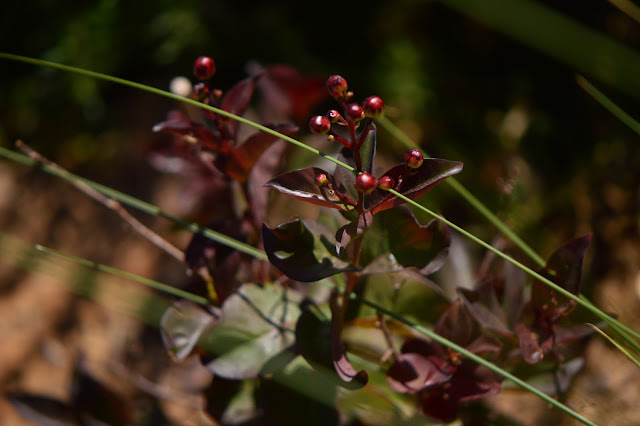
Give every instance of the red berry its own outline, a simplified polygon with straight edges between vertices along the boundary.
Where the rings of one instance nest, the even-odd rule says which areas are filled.
[[[353,121],[353,122],[357,122],[361,120],[365,117],[365,113],[360,105],[356,103],[352,103],[352,104],[347,105],[345,112],[346,112],[347,117]]]
[[[392,189],[395,187],[395,181],[392,177],[388,176],[384,176],[379,179],[378,183],[378,187],[383,190],[387,190]]]
[[[201,101],[208,97],[209,95],[209,90],[204,82],[200,82],[196,83],[193,87],[193,95],[195,99]]]
[[[207,81],[215,74],[216,70],[215,62],[212,58],[205,56],[201,56],[195,60],[193,72],[196,78],[203,81]]]
[[[331,124],[330,120],[326,117],[317,115],[312,117],[309,123],[309,125],[311,132],[317,135],[322,135],[328,132],[331,128]]]
[[[331,96],[339,100],[347,90],[348,87],[347,82],[342,76],[338,75],[333,75],[328,78],[326,84],[327,88]]]
[[[336,110],[329,110],[326,115],[326,116],[332,123],[336,123],[340,118],[341,117],[340,113]]]
[[[377,182],[374,176],[369,173],[365,172],[360,174],[356,178],[355,187],[357,191],[362,192],[366,194],[370,193],[377,187]]]
[[[328,179],[326,175],[327,174],[321,173],[315,177],[315,182],[317,186],[322,187],[326,186],[328,182]]]
[[[370,118],[374,118],[380,116],[384,108],[384,104],[382,99],[377,96],[370,96],[364,101],[362,106],[366,116]]]
[[[424,160],[423,155],[418,149],[411,149],[406,153],[404,157],[404,161],[407,166],[411,168],[418,168],[422,165]]]

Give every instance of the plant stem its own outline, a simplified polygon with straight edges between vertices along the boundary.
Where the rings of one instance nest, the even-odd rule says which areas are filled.
[[[70,183],[77,189],[83,193],[119,215],[133,230],[165,252],[180,262],[184,263],[184,253],[165,239],[147,227],[125,210],[119,202],[106,196],[80,180],[71,180]],[[15,145],[31,158],[38,162],[62,173],[67,173],[69,172],[57,164],[45,158],[22,141],[18,140]]]

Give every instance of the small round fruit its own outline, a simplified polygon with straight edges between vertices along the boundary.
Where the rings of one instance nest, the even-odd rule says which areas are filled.
[[[326,117],[332,122],[330,123],[335,123],[339,120],[341,116],[339,112],[337,110],[333,109],[327,112]]]
[[[316,115],[310,120],[309,125],[311,132],[317,135],[322,135],[327,133],[331,128],[331,121],[327,117]]]
[[[370,96],[364,101],[362,106],[366,117],[373,118],[380,116],[384,108],[384,102],[380,97],[376,96]]]
[[[356,178],[355,187],[357,191],[362,192],[366,194],[371,193],[377,186],[377,181],[374,176],[369,173],[365,172],[360,174]]]
[[[344,94],[348,89],[348,85],[346,79],[339,75],[333,75],[328,78],[326,82],[326,86],[331,96],[337,99],[342,98]]]
[[[199,56],[194,63],[194,67],[193,72],[196,78],[202,81],[207,81],[215,74],[216,70],[215,62],[212,58],[205,56]]]
[[[204,82],[200,82],[196,83],[193,87],[193,95],[196,100],[202,101],[209,96],[209,90]]]
[[[357,103],[348,104],[345,111],[347,116],[347,117],[353,121],[353,122],[357,122],[361,120],[365,117],[365,114],[362,107],[358,104]]]
[[[323,187],[327,185],[329,181],[326,175],[327,174],[321,173],[315,176],[315,182],[318,187]]]
[[[424,160],[423,155],[418,149],[411,149],[406,153],[404,157],[404,161],[407,166],[411,168],[418,168],[422,165]]]
[[[378,184],[378,188],[379,188],[386,191],[395,187],[395,181],[392,177],[388,176],[384,176],[379,179]]]

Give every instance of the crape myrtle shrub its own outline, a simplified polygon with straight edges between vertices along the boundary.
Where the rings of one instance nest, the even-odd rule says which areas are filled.
[[[399,162],[384,172],[376,168],[376,119],[384,110],[384,101],[376,95],[360,100],[349,88],[345,78],[336,74],[327,79],[325,87],[336,107],[309,119],[309,131],[324,136],[339,149],[337,159],[343,164],[329,170],[311,166],[278,174],[287,146],[275,136],[261,132],[243,136],[239,123],[208,111],[173,111],[153,129],[175,135],[171,142],[151,152],[155,164],[181,164],[175,171],[186,174],[192,196],[211,196],[217,206],[211,228],[264,249],[269,262],[252,258],[195,234],[186,252],[186,263],[207,284],[212,305],[205,309],[185,300],[177,303],[164,314],[161,333],[169,353],[179,362],[195,351],[218,380],[258,379],[253,407],[272,400],[260,396],[260,391],[275,386],[271,378],[300,357],[338,387],[354,392],[370,383],[369,373],[351,363],[348,353],[386,375],[386,383],[371,382],[385,396],[393,392],[412,396],[422,414],[447,423],[474,406],[464,402],[501,392],[502,376],[417,333],[413,329],[342,294],[355,292],[396,313],[431,324],[437,334],[525,378],[546,378],[546,393],[562,394],[582,364],[580,340],[590,334],[589,327],[571,322],[568,316],[576,304],[535,279],[528,290],[524,273],[498,260],[490,261],[481,268],[474,289],[459,289],[453,301],[429,277],[445,263],[451,240],[450,229],[436,218],[423,225],[391,190],[415,200],[463,168],[461,162],[425,157],[415,148],[399,155]],[[296,122],[323,98],[316,82],[283,65],[262,69],[223,92],[214,86],[215,62],[202,56],[195,61],[194,74],[198,80],[190,96],[237,115],[244,115],[259,91],[258,111],[276,110]],[[579,294],[583,259],[592,237],[587,236],[572,240],[554,251],[541,273],[575,295]],[[264,222],[270,205],[266,188],[323,208],[330,220],[312,221],[292,214],[288,221],[272,226]],[[298,130],[295,126],[281,123],[263,123],[289,136]],[[220,407],[213,414],[229,420],[229,407]],[[322,291],[320,280],[334,284],[333,290]],[[275,415],[273,409],[262,406],[262,416]],[[324,407],[324,415],[337,421],[330,407]],[[400,415],[391,408],[389,415]]]
[[[256,122],[287,136],[300,133],[298,124],[306,122],[311,133],[324,136],[337,155],[333,166],[312,166],[287,171],[291,147],[276,134],[253,130],[219,113],[188,106],[171,112],[152,129],[164,135],[148,148],[149,160],[156,169],[185,177],[181,200],[195,217],[206,217],[210,229],[265,252],[266,256],[251,256],[195,233],[183,254],[188,268],[210,303],[205,306],[181,299],[164,312],[160,326],[164,346],[176,363],[196,355],[214,376],[203,390],[208,415],[221,424],[300,424],[301,420],[318,424],[398,424],[420,414],[439,422],[470,418],[482,407],[468,402],[501,392],[503,376],[422,334],[399,317],[433,329],[436,334],[527,380],[534,380],[550,395],[564,394],[582,365],[583,340],[593,329],[570,320],[576,303],[536,280],[527,284],[525,273],[504,261],[488,257],[478,270],[474,288],[458,289],[452,298],[432,277],[446,262],[453,232],[437,218],[422,224],[407,205],[463,169],[462,162],[426,157],[417,148],[398,153],[395,165],[382,168],[376,165],[377,132],[375,121],[384,111],[384,101],[378,96],[359,98],[339,74],[321,80],[305,77],[289,66],[253,67],[249,76],[224,91],[215,86],[216,63],[204,55],[195,61],[193,73],[197,80],[183,95]],[[576,296],[580,291],[583,259],[592,237],[588,235],[565,243],[552,254],[539,273]],[[86,396],[108,392],[84,371],[79,361],[69,406],[48,399],[57,411],[69,408],[80,418],[104,418],[105,406]],[[291,213],[284,223],[270,224],[274,190],[321,210],[316,221]],[[108,413],[113,424],[135,423],[133,411],[121,400]],[[323,115],[310,116],[317,105],[328,100],[334,105]],[[27,397],[14,399],[17,405],[41,405],[45,402]],[[365,392],[370,399],[357,399]]]

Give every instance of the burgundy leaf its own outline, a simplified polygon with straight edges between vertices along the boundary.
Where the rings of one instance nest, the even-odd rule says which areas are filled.
[[[544,353],[538,342],[539,336],[528,328],[522,323],[516,323],[516,333],[518,337],[523,358],[524,358],[527,363],[531,364],[535,364],[541,361],[544,357]]]
[[[152,127],[152,131],[157,132],[161,131],[179,136],[190,136],[194,138],[205,147],[211,150],[216,151],[221,150],[223,146],[227,144],[227,141],[207,127],[200,124],[183,120],[172,120],[159,123]]]
[[[468,359],[464,359],[450,382],[450,396],[459,401],[466,401],[492,395],[496,395],[501,391],[502,376]]]
[[[326,79],[319,77],[304,77],[295,69],[287,65],[274,65],[263,70],[258,81],[258,86],[263,94],[262,99],[264,109],[270,112],[277,111],[279,117],[290,117],[297,123],[307,120],[315,106],[328,97],[328,93],[325,84]]]
[[[439,220],[434,219],[424,226],[419,224],[413,213],[403,205],[399,208],[391,209],[384,212],[382,216],[384,227],[387,231],[389,247],[391,252],[400,265],[407,267],[414,267],[420,270],[425,276],[435,272],[441,268],[447,257],[451,239],[449,228]]]
[[[250,204],[249,207],[254,219],[254,223],[261,223],[265,221],[269,204],[269,195],[271,190],[263,184],[275,175],[280,168],[285,158],[285,154],[291,145],[279,140],[272,144],[265,151],[258,159],[252,169],[248,184],[248,188]]]
[[[230,147],[228,159],[227,158],[225,173],[228,177],[241,183],[245,183],[253,166],[266,149],[276,141],[280,139],[278,136],[263,132],[258,132],[251,136],[241,145],[237,148]],[[270,128],[286,135],[290,135],[298,131],[298,127],[291,125],[280,125],[276,126],[266,126]]]
[[[360,238],[368,230],[371,225],[373,218],[370,212],[366,211],[366,212],[358,216],[358,218],[350,223],[339,228],[335,235],[336,245],[336,251],[340,257],[348,245],[353,239]]]
[[[435,385],[448,381],[452,374],[451,369],[441,368],[433,361],[439,358],[429,358],[417,353],[410,352],[399,354],[394,362],[387,372],[387,380],[390,386],[396,391],[402,393],[416,393],[428,386]]]
[[[335,190],[346,196],[344,188],[340,182],[334,179],[332,175],[322,169],[314,167],[309,167],[288,172],[280,175],[266,183],[265,186],[270,186],[287,195],[316,205],[333,208],[344,211],[346,210],[343,204],[335,194]],[[316,183],[315,178],[320,174],[325,174],[331,187],[326,186],[321,189]]]
[[[368,381],[368,374],[365,370],[357,371],[346,357],[345,348],[342,342],[342,330],[344,323],[344,312],[339,301],[341,296],[334,293],[331,297],[330,305],[332,314],[331,321],[331,352],[333,364],[335,370],[342,382],[340,385],[346,388],[354,390],[362,387],[366,385]]]
[[[226,92],[221,103],[220,109],[239,116],[243,116],[248,106],[254,91],[255,85],[255,77],[249,77],[239,82]],[[236,138],[239,124],[237,120],[232,120],[229,125],[230,129],[230,136],[233,141]]]
[[[570,241],[559,248],[553,253],[547,262],[545,269],[552,276],[552,280],[566,290],[577,295],[579,291],[582,278],[582,268],[584,257],[592,239],[592,233]]]
[[[404,163],[395,166],[388,171],[383,175],[393,178],[396,183],[400,184],[399,191],[400,193],[413,200],[425,194],[448,177],[458,173],[462,170],[463,165],[461,162],[430,158],[426,158],[421,166],[416,169],[408,169]],[[405,201],[396,197],[391,196],[388,192],[378,189],[371,194],[372,214],[382,211],[404,203]]]
[[[582,277],[582,268],[584,256],[593,235],[588,235],[569,241],[554,252],[547,262],[544,273],[549,279],[561,287],[575,295],[579,294]],[[545,318],[555,323],[561,316],[568,314],[577,303],[561,295],[539,280],[534,280],[532,286],[531,307],[538,316]]]
[[[460,300],[455,300],[440,318],[434,329],[436,333],[458,345],[465,347],[479,334],[477,325],[471,315]]]
[[[341,260],[329,252],[323,240],[328,242],[333,236],[329,237],[318,228],[315,236],[309,229],[298,217],[275,228],[269,228],[265,223],[262,230],[263,242],[265,250],[271,263],[291,279],[304,282],[316,281],[341,272],[357,270],[356,266]]]
[[[504,316],[502,309],[498,304],[496,295],[490,280],[488,280],[476,290],[458,289],[458,294],[463,304],[480,326],[506,337],[514,336],[513,332],[509,327]]]

